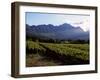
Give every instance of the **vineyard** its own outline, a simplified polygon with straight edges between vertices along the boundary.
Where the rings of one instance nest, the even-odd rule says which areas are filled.
[[[35,42],[31,41],[27,41],[26,45],[27,47],[26,46],[27,50],[26,48],[27,55],[26,59],[26,63],[27,61],[26,66],[48,66],[52,65],[50,66],[55,65],[67,65],[82,64],[88,64],[89,62],[89,44],[73,44],[67,43],[69,44],[65,44],[61,43],[63,44],[53,43],[49,43],[37,42],[39,41]],[[34,62],[35,60],[35,64]]]

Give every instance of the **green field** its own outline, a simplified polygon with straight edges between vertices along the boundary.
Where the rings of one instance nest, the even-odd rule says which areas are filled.
[[[28,40],[26,42],[26,54],[27,52],[26,61],[26,65],[27,67],[42,66],[49,66],[64,65],[70,65],[85,64],[89,64],[89,44],[77,44],[65,43],[67,44],[63,43],[48,43],[40,42],[36,41],[36,42]]]

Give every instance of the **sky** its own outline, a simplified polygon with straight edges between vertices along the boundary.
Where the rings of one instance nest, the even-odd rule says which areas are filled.
[[[61,14],[47,13],[38,13],[30,12],[26,12],[25,16],[26,20],[25,18],[26,22],[26,24],[31,25],[36,25],[47,24],[45,25],[51,24],[56,25],[60,25],[64,23],[68,23],[76,27],[80,27],[81,28],[85,31],[88,31],[89,30],[90,20],[89,16],[90,17],[89,15],[77,14]]]

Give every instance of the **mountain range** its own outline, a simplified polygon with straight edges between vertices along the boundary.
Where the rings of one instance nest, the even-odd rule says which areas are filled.
[[[65,23],[57,26],[55,26],[51,24],[45,25],[46,24],[36,25],[29,26],[31,25],[26,24],[26,34],[27,36],[36,37],[43,39],[52,39],[65,40],[69,40],[67,39],[74,40],[78,40],[76,39],[85,40],[89,40],[89,31],[85,31],[79,27],[72,26],[71,24]]]

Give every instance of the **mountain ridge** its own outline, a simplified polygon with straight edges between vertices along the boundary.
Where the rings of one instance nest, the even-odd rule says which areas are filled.
[[[31,25],[26,24],[26,35],[28,36],[35,37],[35,36],[39,38],[45,37],[43,38],[47,39],[45,38],[54,39],[65,40],[69,39],[74,40],[76,39],[87,40],[89,39],[89,31],[85,32],[82,28],[78,27],[75,27],[70,24],[66,23],[62,23],[64,24],[53,26],[55,25],[50,24],[46,25],[47,24],[35,25],[29,26]]]

